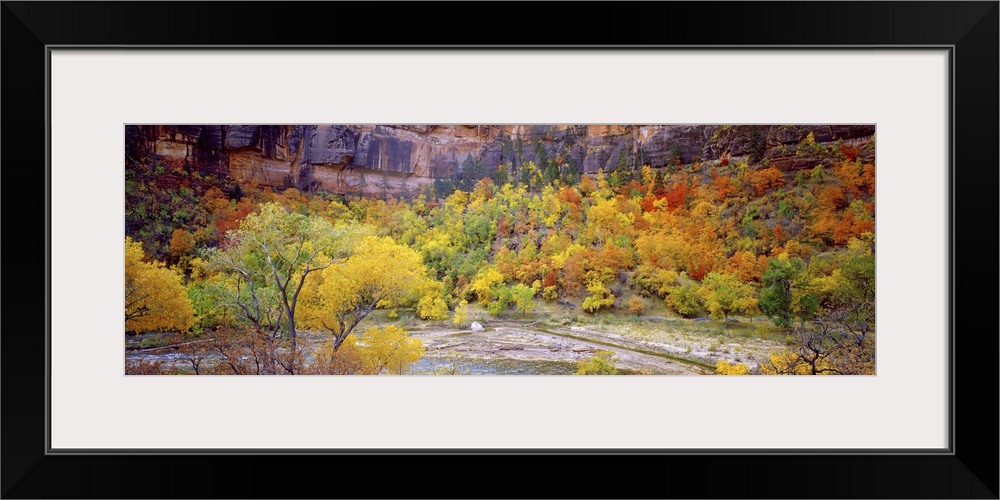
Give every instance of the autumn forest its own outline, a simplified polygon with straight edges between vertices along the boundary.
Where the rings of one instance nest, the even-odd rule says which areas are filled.
[[[125,126],[125,304],[124,341],[125,373],[131,375],[574,375],[875,375],[875,126],[855,125],[257,125]]]

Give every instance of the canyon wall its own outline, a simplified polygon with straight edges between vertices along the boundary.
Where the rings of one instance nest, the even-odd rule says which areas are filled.
[[[509,162],[516,168],[529,160],[543,168],[548,161],[557,161],[562,168],[589,174],[647,164],[654,168],[718,160],[725,156],[737,158],[757,152],[770,164],[786,172],[811,167],[817,163],[806,154],[789,154],[786,146],[794,146],[812,133],[817,143],[844,141],[853,144],[872,141],[875,125],[763,125],[759,126],[679,125],[185,125],[127,126],[125,139],[143,142],[138,149],[158,155],[162,161],[208,174],[267,185],[295,187],[301,190],[324,189],[339,193],[407,189],[431,183],[436,178],[460,179],[468,165],[477,164],[490,171]],[[874,148],[864,148],[865,161],[874,161]]]

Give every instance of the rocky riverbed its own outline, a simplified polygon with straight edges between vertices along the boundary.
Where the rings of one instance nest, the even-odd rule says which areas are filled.
[[[689,320],[654,319],[634,323],[581,325],[554,325],[542,322],[488,321],[481,328],[448,328],[441,324],[410,328],[410,335],[421,340],[425,348],[425,356],[411,366],[411,373],[427,375],[569,375],[577,371],[579,362],[595,356],[598,350],[614,351],[616,366],[621,374],[685,375],[711,374],[719,360],[756,366],[756,361],[783,347],[781,342],[758,337],[713,333],[691,328],[694,323]],[[129,360],[159,361],[181,371],[190,370],[190,363],[171,345],[138,350],[140,339],[132,339],[125,354]],[[326,338],[323,334],[304,331],[299,333],[299,341],[307,353]],[[210,353],[206,360],[206,366],[214,363]]]

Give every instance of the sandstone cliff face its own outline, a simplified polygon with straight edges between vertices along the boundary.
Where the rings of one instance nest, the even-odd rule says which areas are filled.
[[[436,178],[461,177],[469,161],[491,170],[510,161],[515,167],[530,160],[543,167],[548,160],[555,160],[577,172],[587,173],[645,164],[655,168],[682,163],[716,160],[723,156],[740,157],[751,153],[756,135],[758,146],[772,164],[785,171],[811,167],[816,163],[807,156],[786,154],[780,146],[797,144],[812,132],[817,142],[870,141],[875,131],[875,125],[763,125],[758,127],[705,125],[260,125],[175,125],[171,126],[137,126],[143,139],[145,148],[169,162],[182,163],[209,174],[277,186],[293,186],[303,190],[321,188],[337,192],[366,190],[411,188],[432,182]],[[873,147],[864,154],[873,156]]]

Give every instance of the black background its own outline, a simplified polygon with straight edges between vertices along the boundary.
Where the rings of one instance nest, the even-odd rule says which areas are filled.
[[[2,348],[2,494],[4,498],[142,498],[471,497],[662,498],[998,498],[997,292],[998,190],[998,93],[998,2],[558,3],[546,5],[535,3],[248,3],[2,2],[2,111],[3,221],[7,240],[1,248],[8,275],[3,291]],[[528,44],[776,45],[806,47],[814,45],[955,45],[954,130],[953,269],[955,453],[916,456],[857,453],[805,455],[751,454],[638,455],[510,453],[490,456],[435,454],[278,455],[162,454],[45,455],[45,316],[46,279],[45,82],[46,45],[413,45]],[[774,411],[774,419],[805,418],[822,407],[806,396]],[[923,269],[913,269],[916,283]]]

